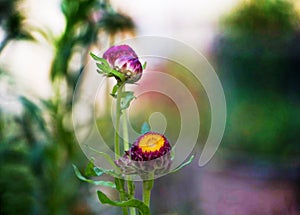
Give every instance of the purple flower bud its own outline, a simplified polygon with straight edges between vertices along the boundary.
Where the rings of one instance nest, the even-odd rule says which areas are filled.
[[[103,59],[104,57],[108,62],[112,68],[120,72],[125,75],[126,81],[128,83],[134,83],[138,81],[141,77],[143,69],[138,57],[132,48],[127,45],[121,45],[119,46],[113,46],[106,51],[103,55]]]
[[[136,58],[138,57],[132,48],[127,45],[120,45],[118,46],[113,46],[108,49],[103,55],[103,58],[107,60],[109,64],[113,67],[115,66],[115,62],[118,58],[123,57],[129,57]]]
[[[115,60],[114,69],[115,69],[125,75],[125,77],[128,83],[134,83],[138,81],[141,78],[143,69],[142,70],[142,66],[138,58],[129,57],[125,56],[127,57],[121,57]]]

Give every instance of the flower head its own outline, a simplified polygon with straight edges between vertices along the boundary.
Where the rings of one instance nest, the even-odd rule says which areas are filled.
[[[124,75],[127,83],[134,83],[140,79],[142,74],[143,69],[138,57],[132,48],[127,45],[121,45],[119,46],[113,46],[106,51],[103,55],[103,58],[106,59],[112,68],[118,71]]]
[[[168,141],[164,135],[154,132],[148,132],[138,138],[133,145],[129,151],[127,152],[131,159],[135,161],[147,161],[155,159],[160,157],[164,155],[170,151],[171,147]]]
[[[127,57],[138,58],[137,54],[134,51],[130,46],[126,45],[121,45],[117,46],[113,46],[111,47],[103,54],[103,58],[107,60],[109,64],[113,67],[115,66],[115,62],[118,58],[123,57]]]
[[[171,163],[171,146],[165,136],[161,134],[154,132],[147,132],[136,140],[132,146],[129,151],[126,151],[123,157],[116,161],[116,163],[121,169],[124,174],[138,174],[144,177],[151,173],[158,174],[162,174],[166,172],[170,169]]]

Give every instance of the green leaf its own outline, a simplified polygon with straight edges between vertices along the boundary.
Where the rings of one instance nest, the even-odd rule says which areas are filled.
[[[88,149],[100,155],[106,159],[111,165],[111,166],[117,170],[119,170],[119,169],[116,165],[112,158],[107,154],[103,152],[98,151],[92,147],[91,147],[86,144],[84,144],[87,148],[88,146]]]
[[[96,64],[99,69],[99,70],[96,71],[101,74],[104,74],[109,77],[114,77],[118,80],[123,83],[126,79],[124,75],[120,72],[111,68],[109,64],[106,60],[107,59],[101,58],[97,56],[91,52],[90,51],[90,56],[96,61],[100,63],[96,63]]]
[[[148,132],[151,131],[150,125],[146,122],[145,121],[142,125],[141,130],[141,132],[139,133],[144,134]]]
[[[104,74],[110,77],[115,75],[113,74],[115,73],[106,60],[107,59],[101,58],[92,53],[90,53],[91,57],[97,62],[96,64],[99,69],[100,70],[97,70],[98,73],[103,74]]]
[[[113,170],[104,170],[100,168],[95,166],[93,169],[95,173],[97,176],[101,176],[103,174],[107,172],[111,171]]]
[[[124,75],[120,72],[116,70],[112,69],[111,69],[108,75],[111,76],[113,76],[118,80],[123,83],[124,81],[125,83],[125,79],[126,80]]]
[[[105,64],[96,63],[96,64],[99,69],[99,71],[98,69],[99,73],[108,74],[110,74],[111,70],[113,69],[104,65]]]
[[[119,202],[120,201],[114,201],[108,198],[103,192],[99,191],[97,191],[98,197],[101,203],[104,204],[108,204],[113,206],[122,207],[133,207],[138,209],[140,213],[140,214],[145,215],[150,215],[150,210],[147,205],[146,205],[141,201],[137,199],[131,199],[127,201],[123,201]]]
[[[22,95],[19,99],[22,104],[24,107],[26,111],[30,116],[30,119],[35,121],[36,123],[42,131],[46,131],[46,127],[45,126],[46,124],[43,118],[42,117],[42,112],[40,108],[34,103],[25,97],[23,96]]]
[[[142,65],[143,70],[145,70],[147,65],[147,62],[143,62],[145,63]]]
[[[91,160],[90,160],[85,170],[85,174],[87,177],[96,176],[100,176],[105,172],[101,171],[98,171],[98,169],[94,164],[94,159],[93,159]],[[95,168],[97,168],[97,171],[95,171]]]
[[[177,172],[178,171],[192,162],[194,158],[194,155],[192,155],[187,162],[186,162],[182,164],[178,167],[175,169],[169,172],[172,173]]]
[[[103,58],[101,58],[91,52],[90,51],[90,56],[96,61],[101,61],[99,62],[105,63],[106,61],[107,65],[108,65],[107,61]]]
[[[116,187],[115,183],[108,181],[96,181],[89,179],[88,179],[82,175],[78,169],[75,165],[72,165],[75,173],[78,179],[80,179],[82,181],[86,182],[99,186],[104,186],[113,188],[117,188]]]
[[[112,90],[112,91],[111,95],[115,98],[116,98],[116,94],[118,90],[120,87],[119,83],[118,83],[116,84],[115,84]]]
[[[130,102],[135,98],[134,93],[135,92],[129,91],[124,91],[126,92],[122,92],[121,95],[121,105],[120,103],[121,110],[127,109],[130,105]]]

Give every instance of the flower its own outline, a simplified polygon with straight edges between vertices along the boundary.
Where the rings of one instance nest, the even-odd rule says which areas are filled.
[[[144,177],[152,173],[155,175],[166,173],[170,169],[171,163],[171,146],[165,136],[161,134],[154,132],[148,132],[139,137],[128,151],[126,151],[124,156],[116,161],[116,164],[120,167],[123,174],[138,174]]]
[[[137,161],[147,161],[155,159],[160,157],[164,155],[170,151],[171,147],[168,141],[164,135],[154,132],[148,132],[138,138],[128,152],[126,152],[130,157],[132,160]]]
[[[116,70],[123,74],[124,74],[127,83],[134,83],[138,81],[141,77],[143,69],[137,55],[132,48],[127,45],[121,45],[117,46],[113,46],[106,51],[103,55],[103,58],[107,60],[111,67]]]

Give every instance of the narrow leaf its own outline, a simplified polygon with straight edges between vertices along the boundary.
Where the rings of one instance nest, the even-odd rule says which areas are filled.
[[[140,214],[145,215],[150,215],[150,210],[147,205],[146,205],[141,201],[137,199],[131,199],[127,201],[123,201],[119,202],[120,201],[114,201],[108,198],[103,192],[99,191],[97,191],[98,197],[101,203],[104,204],[108,204],[113,206],[122,207],[133,207],[138,209],[140,213]]]
[[[150,125],[146,122],[145,121],[142,125],[141,130],[141,134],[144,134],[150,131],[151,131]]]
[[[109,66],[108,69],[105,65],[98,63],[96,63],[96,64],[100,71],[102,71],[102,73],[110,73],[111,68]]]
[[[73,167],[73,168],[78,179],[80,179],[82,181],[86,182],[99,186],[104,186],[113,188],[117,188],[116,187],[115,183],[108,181],[96,181],[89,179],[88,179],[82,175],[78,169],[74,164]]]
[[[186,162],[182,164],[178,167],[175,169],[169,172],[172,173],[177,172],[178,171],[192,162],[194,158],[194,155],[192,155],[187,162]]]
[[[115,98],[116,98],[116,94],[120,86],[118,83],[116,84],[115,84],[112,90],[112,91],[111,95]]]
[[[147,64],[146,60],[142,66],[143,70],[145,70],[147,65]]]
[[[90,51],[90,55],[95,61],[99,61],[102,62],[103,60],[103,58],[101,58],[91,52]],[[105,60],[105,59],[104,58],[104,60]]]
[[[131,91],[124,91],[126,92],[122,92],[121,97],[121,102],[120,107],[121,105],[121,110],[127,109],[130,105],[131,101],[135,98],[134,93]]]
[[[101,70],[97,69],[96,71],[100,74],[104,74],[105,73]]]
[[[114,76],[114,77],[122,82],[126,81],[125,80],[125,76],[123,74],[116,70],[112,69],[111,69],[108,75],[110,75]]]
[[[87,177],[96,176],[101,176],[104,172],[98,168],[94,165],[94,160],[92,160],[94,159],[90,160],[85,170],[85,174]]]
[[[116,165],[111,157],[107,154],[103,152],[98,151],[92,147],[91,147],[86,144],[84,145],[87,147],[92,151],[100,155],[106,159],[111,165],[113,167],[117,170],[119,169]]]

